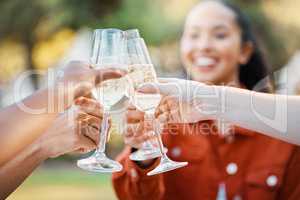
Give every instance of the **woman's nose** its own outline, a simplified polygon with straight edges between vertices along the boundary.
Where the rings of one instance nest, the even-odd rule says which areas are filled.
[[[195,48],[199,51],[204,52],[211,51],[213,49],[213,45],[212,41],[209,36],[204,36],[200,38],[195,42]]]

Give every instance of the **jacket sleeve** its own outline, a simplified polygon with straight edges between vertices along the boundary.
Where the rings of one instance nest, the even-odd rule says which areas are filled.
[[[285,177],[282,184],[278,198],[278,200],[299,200],[300,198],[300,171],[299,173],[300,165],[300,147],[296,147],[292,155],[289,163],[286,169]]]
[[[156,160],[155,163],[146,169],[143,169],[137,165],[134,161],[131,161],[128,157],[131,152],[130,147],[126,147],[123,152],[119,155],[117,159],[123,166],[123,171],[116,173],[114,173],[112,177],[113,186],[117,196],[121,200],[157,200],[161,199],[164,194],[164,188],[163,179],[162,175],[147,176],[147,173],[156,167],[159,161],[159,159]]]

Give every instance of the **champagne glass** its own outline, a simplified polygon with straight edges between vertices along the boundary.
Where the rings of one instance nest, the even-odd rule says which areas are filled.
[[[144,52],[146,50],[144,41],[139,35],[138,30],[126,30],[127,38],[126,36],[127,42],[127,54],[128,74],[127,76],[132,86],[133,91],[141,84],[147,82],[152,82],[156,79],[156,75],[149,56],[148,52]],[[149,140],[141,144],[141,148],[130,155],[131,160],[139,161],[156,158],[161,156],[161,153],[157,147],[158,145],[157,143],[155,148],[156,140]],[[135,105],[138,109],[145,112],[145,121],[151,122],[154,118],[154,114],[156,106],[155,106],[150,109],[139,106],[136,102],[136,92],[131,93],[130,98],[131,103]],[[145,98],[143,102],[147,104],[146,101],[150,101],[147,103],[151,103],[151,99],[153,101],[157,101],[157,97],[156,99],[150,98]],[[147,95],[138,95],[140,96],[147,97]],[[160,101],[160,96],[157,103],[161,102]]]
[[[98,147],[92,156],[84,159],[78,160],[77,165],[82,169],[94,172],[106,172],[108,173],[122,171],[122,165],[116,161],[108,158],[105,153],[105,149],[106,145],[109,128],[109,120],[110,114],[109,114],[111,107],[119,102],[125,94],[126,90],[126,84],[124,84],[124,78],[118,79],[113,79],[102,82],[99,87],[95,88],[92,92],[93,96],[102,104],[104,109],[103,120],[101,125],[100,140]],[[91,58],[91,65],[95,68],[112,68],[117,69],[126,70],[126,67],[122,58],[125,48],[124,32],[118,29],[98,29],[94,31],[92,46]]]
[[[154,122],[154,128],[153,133],[155,134],[158,148],[148,141],[148,143],[143,143],[142,148],[131,154],[130,157],[133,160],[144,160],[159,157],[161,156],[161,160],[159,165],[153,170],[148,173],[148,175],[153,175],[176,169],[187,165],[187,162],[177,162],[170,160],[166,154],[166,150],[163,145],[162,140],[160,133],[161,129],[159,122],[155,119],[154,115],[156,107],[159,105],[161,98],[161,94],[147,94],[136,92],[135,91],[133,99],[134,104],[137,108],[145,113],[145,120],[149,120]],[[157,82],[156,74],[153,66],[146,46],[142,38],[134,38],[127,41],[127,46],[128,56],[131,61],[130,65],[128,67],[128,75],[132,82],[135,89],[141,84],[147,82]]]

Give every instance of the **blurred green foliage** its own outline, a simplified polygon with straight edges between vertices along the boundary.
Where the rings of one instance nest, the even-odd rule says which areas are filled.
[[[120,5],[121,0],[88,0],[84,1],[80,0],[47,0],[43,1],[37,0],[29,0],[25,1],[19,0],[2,0],[0,3],[0,11],[1,15],[0,22],[0,39],[8,35],[13,35],[20,39],[24,39],[29,36],[33,41],[35,38],[36,28],[46,21],[51,20],[50,26],[48,28],[50,33],[58,28],[67,26],[72,28],[77,29],[83,26],[88,25],[97,21],[106,14],[110,13]]]
[[[145,0],[141,1],[133,0],[125,0],[123,2],[122,9],[120,9],[106,17],[99,23],[95,23],[95,27],[99,26],[108,27],[116,27],[120,28],[124,30],[134,28],[138,28],[143,36],[147,41],[149,43],[155,45],[171,40],[174,40],[180,30],[181,26],[178,24],[171,23],[164,14],[163,8],[160,1],[156,0]]]
[[[45,1],[35,0],[29,0],[25,1],[21,0],[2,0],[0,3],[0,11],[1,15],[0,20],[0,39],[13,37],[13,38],[23,43],[27,51],[26,65],[27,69],[31,70],[35,69],[32,57],[33,48],[39,37],[48,37],[60,28],[63,27],[70,27],[76,29],[95,21],[118,7],[120,0],[88,0],[84,1],[80,0],[49,0]],[[38,77],[33,75],[32,78],[35,88],[38,88]],[[43,35],[36,33],[40,29],[46,29],[46,31],[42,31]]]
[[[83,27],[97,28],[104,27],[115,27],[123,29],[138,28],[141,32],[148,44],[159,45],[163,43],[178,41],[182,28],[184,18],[173,20],[168,16],[169,13],[176,12],[181,9],[174,11],[173,3],[180,7],[182,4],[182,10],[187,9],[183,5],[190,3],[195,4],[200,1],[196,0],[181,1],[175,0],[84,0],[29,0],[25,1],[21,0],[2,0],[0,3],[0,38],[13,37],[25,44],[29,53],[27,58],[28,68],[34,69],[31,52],[34,45],[37,40],[48,37],[62,27],[68,27],[77,30]],[[291,43],[285,41],[290,38],[290,33],[293,33],[295,39],[300,33],[299,28],[277,23],[269,19],[268,14],[264,6],[267,1],[259,0],[228,0],[239,6],[249,15],[258,34],[265,45],[265,49],[269,52],[268,57],[270,58],[273,68],[276,69],[284,64],[293,51],[300,46],[300,42],[294,39]],[[287,4],[292,4],[292,0],[286,0]],[[281,1],[275,1],[280,5]],[[172,14],[176,16],[177,12]]]

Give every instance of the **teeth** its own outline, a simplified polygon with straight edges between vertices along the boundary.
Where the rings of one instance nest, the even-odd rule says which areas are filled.
[[[204,57],[200,58],[199,57],[196,61],[196,65],[199,66],[203,67],[206,66],[215,64],[215,60],[210,58]]]

